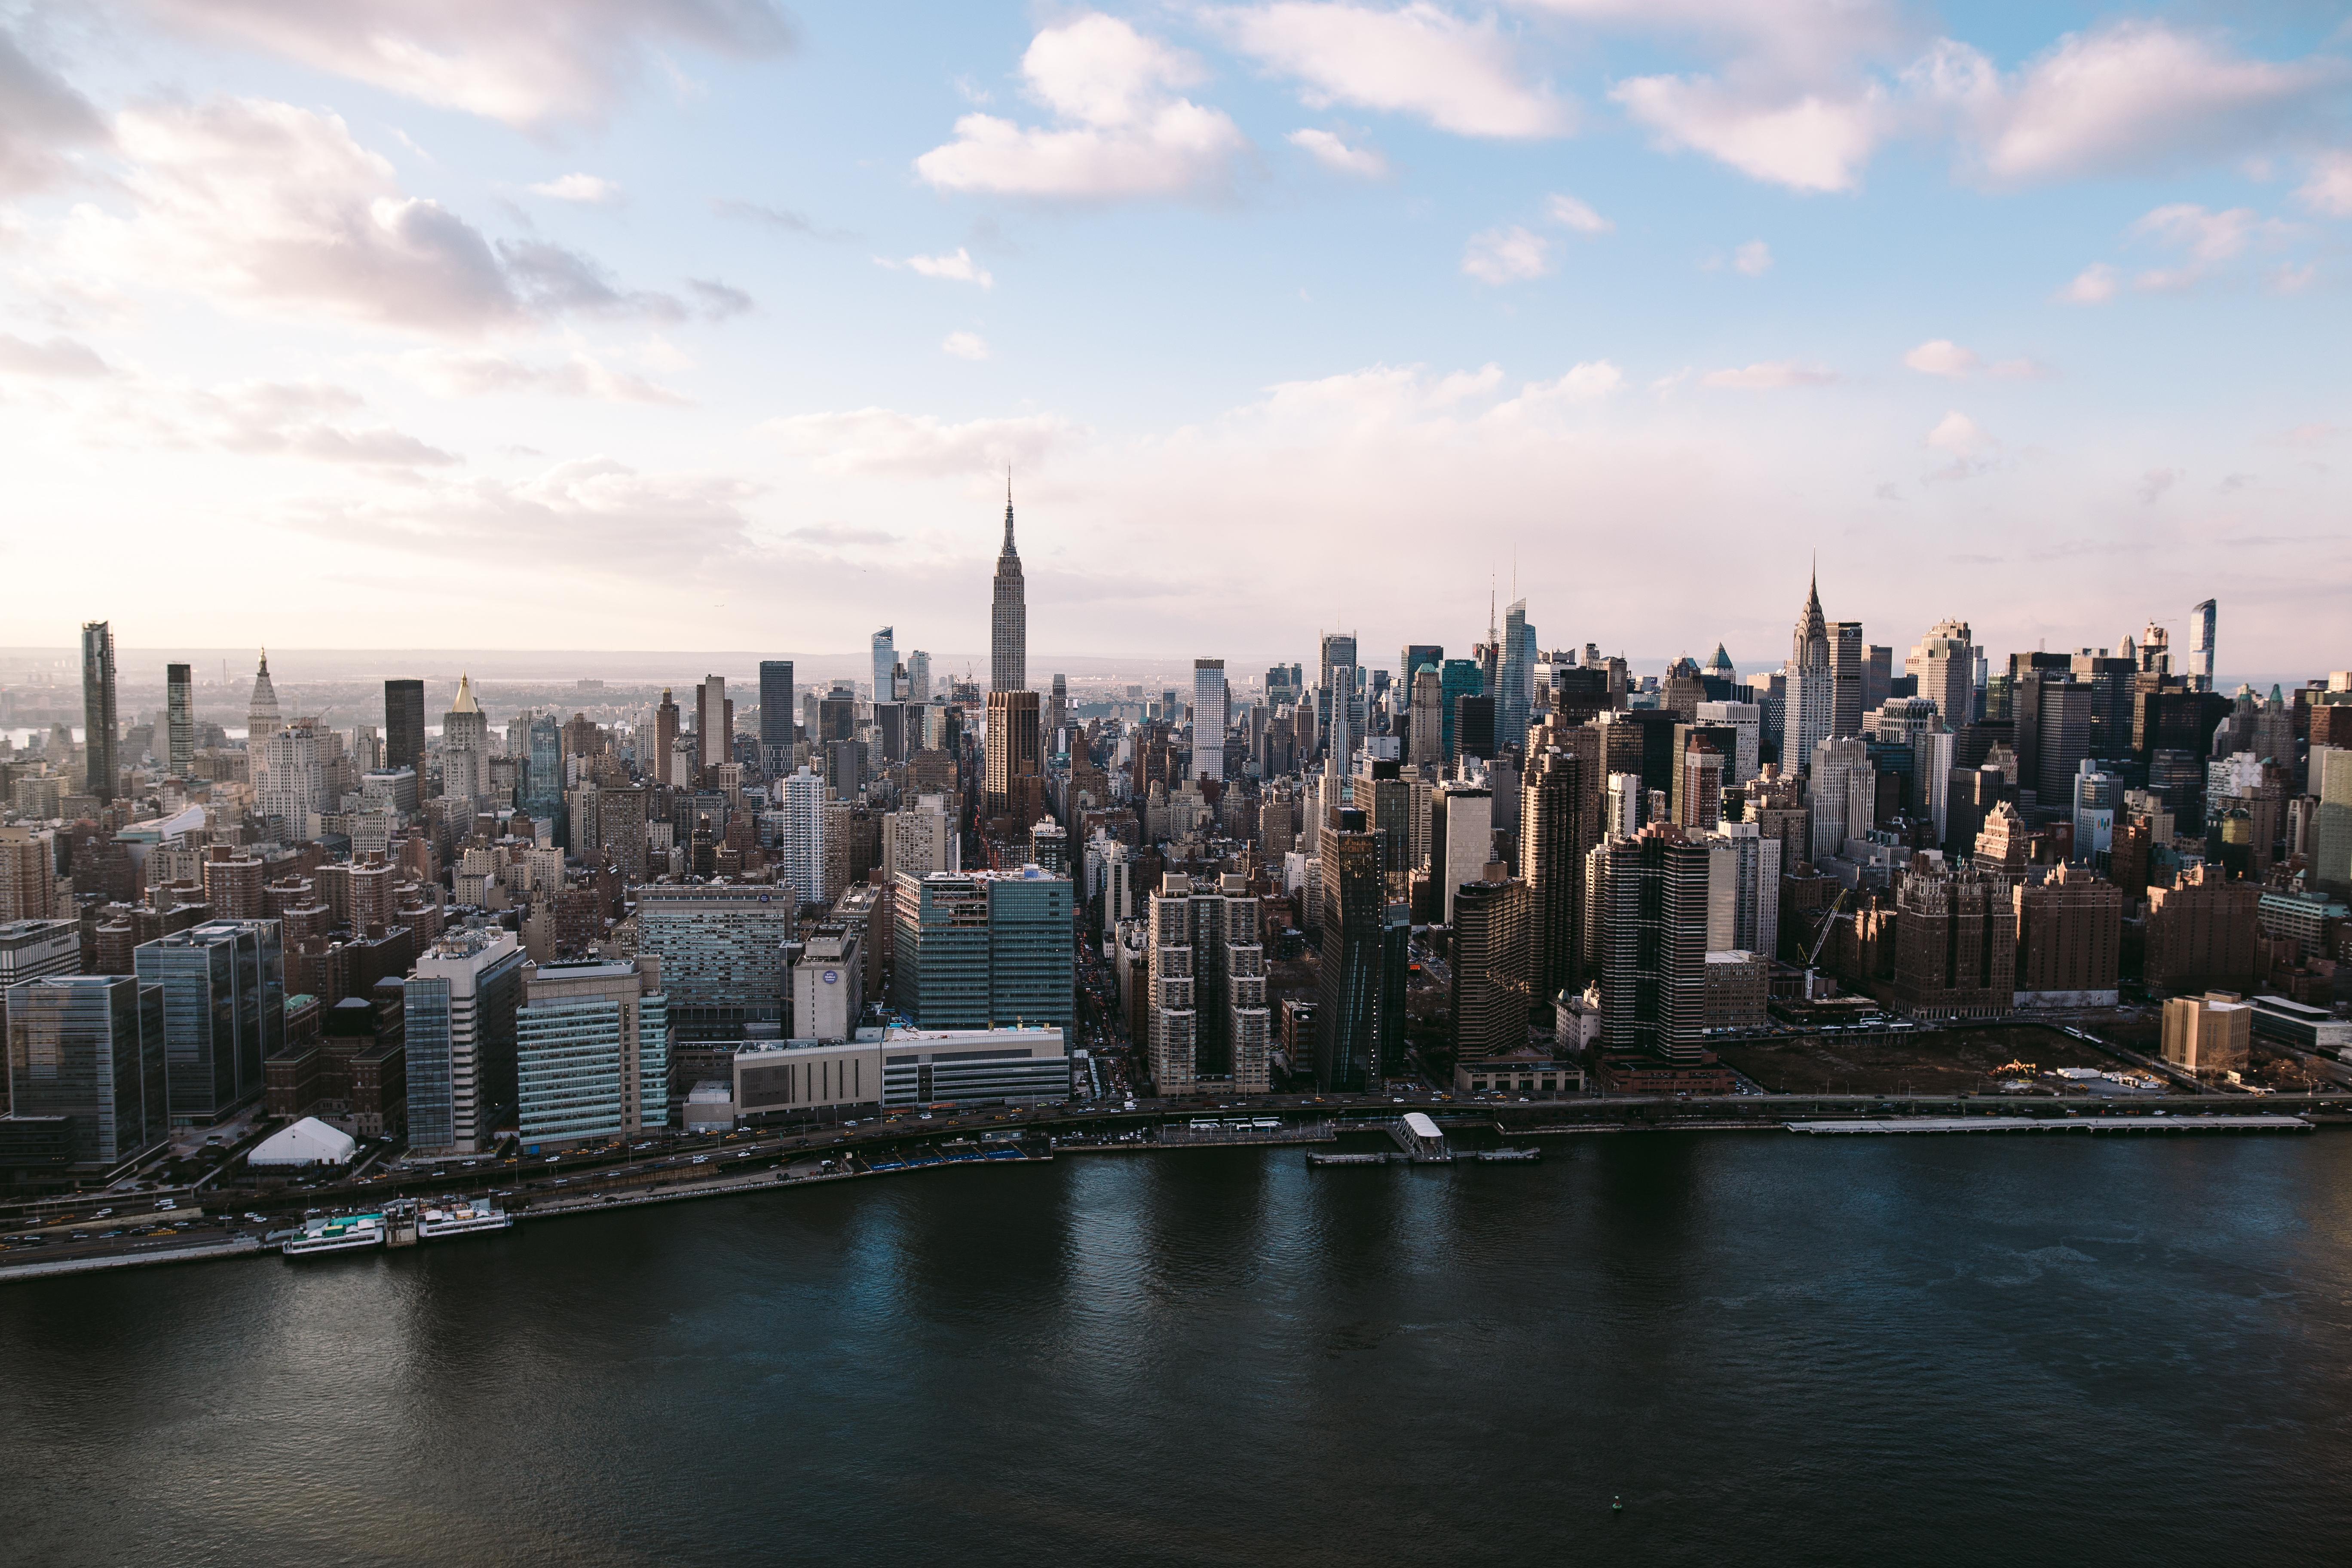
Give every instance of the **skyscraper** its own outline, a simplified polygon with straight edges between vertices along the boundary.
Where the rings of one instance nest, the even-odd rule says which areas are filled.
[[[815,905],[824,902],[826,862],[825,825],[825,780],[805,764],[781,781],[781,798],[775,813],[775,846],[782,850],[778,877],[780,885],[791,888],[801,906]]]
[[[696,689],[697,765],[706,773],[731,760],[732,707],[726,695],[725,678],[712,673]]]
[[[1042,773],[1039,694],[1030,689],[1008,689],[992,691],[988,696],[983,783],[983,812],[990,816],[1003,816],[1019,806],[1024,791],[1021,781]]]
[[[488,722],[471,689],[469,675],[463,673],[450,710],[445,713],[442,734],[442,795],[446,797],[472,799],[478,806],[491,796],[488,747]]]
[[[1445,760],[1441,673],[1435,667],[1426,664],[1412,673],[1410,689],[1407,762],[1415,767],[1443,768]]]
[[[1192,708],[1192,776],[1196,780],[1223,779],[1224,742],[1228,721],[1228,700],[1223,659],[1195,658]]]
[[[1831,733],[1841,738],[1861,734],[1867,683],[1867,652],[1861,622],[1839,622],[1827,625],[1833,687]]]
[[[1549,1006],[1561,991],[1580,989],[1584,856],[1596,837],[1585,813],[1591,795],[1581,759],[1557,746],[1547,746],[1527,759],[1521,813],[1522,848],[1520,862],[1531,902],[1529,943],[1531,1001]]]
[[[872,701],[877,705],[888,703],[896,700],[894,676],[898,664],[895,644],[895,627],[883,626],[871,635],[870,645],[872,684]]]
[[[1485,695],[1482,667],[1475,659],[1459,658],[1443,660],[1440,669],[1440,721],[1442,730],[1441,751],[1444,763],[1450,768],[1458,759],[1457,701],[1462,697]]]
[[[1345,755],[1330,743],[1335,730],[1342,728],[1360,739],[1360,707],[1354,694],[1354,668],[1357,663],[1357,639],[1353,634],[1326,633],[1320,637],[1318,659],[1318,721],[1326,749],[1341,757]]]
[[[167,666],[166,707],[166,766],[172,776],[184,778],[192,774],[194,733],[193,713],[193,681],[191,666],[184,664],[171,664]]]
[[[72,1167],[78,1174],[111,1176],[162,1145],[169,1131],[163,987],[131,976],[58,974],[12,985],[6,994],[7,1072],[12,1116],[68,1118]]]
[[[1014,519],[1009,478],[1003,538],[993,581],[992,604],[991,692],[1006,692],[1025,689],[1026,616],[1024,579],[1014,541]]]
[[[1817,743],[1832,733],[1835,694],[1828,626],[1818,597],[1817,576],[1809,582],[1808,598],[1796,623],[1788,670],[1782,748],[1783,765],[1790,771],[1809,767]]]
[[[167,1064],[167,1100],[173,1118],[199,1125],[217,1121],[263,1094],[264,1063],[284,1042],[284,978],[279,921],[272,920],[216,920],[138,945],[132,961],[139,981],[163,988]]]
[[[919,878],[901,872],[894,889],[895,959],[892,985],[893,1004],[924,1028],[1002,1028],[1070,1025],[1074,1009],[1075,952],[1072,940],[1072,880],[1026,868],[1019,872],[940,872]]]
[[[657,958],[593,960],[523,965],[524,1003],[516,1013],[519,1130],[525,1144],[556,1146],[631,1137],[668,1125],[668,1026]]]
[[[1669,825],[1652,824],[1629,839],[1613,840],[1595,852],[1604,880],[1596,899],[1603,923],[1601,942],[1603,1040],[1611,1049],[1639,1051],[1677,1065],[1698,1065],[1703,1059],[1711,854]]]
[[[501,1111],[514,1105],[516,1091],[515,1016],[522,998],[521,972],[526,958],[514,932],[475,925],[446,932],[416,963],[404,987],[410,1148],[414,1150],[479,1154],[493,1145]]]
[[[1457,1058],[1474,1061],[1524,1048],[1528,1039],[1530,951],[1533,924],[1528,884],[1511,878],[1499,861],[1482,868],[1477,879],[1464,882],[1454,891],[1454,943],[1449,991]]]
[[[1975,655],[1969,626],[1966,621],[1948,619],[1936,623],[1906,659],[1905,671],[1917,680],[1916,697],[1934,701],[1947,727],[1956,731],[1974,721],[1973,676]]]
[[[1150,1063],[1154,1086],[1160,1095],[1193,1093],[1204,1079],[1234,1092],[1262,1093],[1269,1087],[1267,1055],[1270,1034],[1257,905],[1238,875],[1215,879],[1170,872],[1150,901],[1149,953]]]
[[[1325,1094],[1376,1090],[1402,1054],[1406,924],[1392,936],[1380,835],[1364,832],[1362,813],[1345,808],[1319,835],[1322,929],[1316,1066],[1317,1088]]]
[[[2190,649],[2188,673],[2190,688],[2195,690],[2209,692],[2214,690],[2214,668],[2217,620],[2217,602],[2208,598],[2193,606],[2191,613],[2197,619],[2197,640]]]
[[[680,710],[674,700],[671,689],[665,688],[655,713],[654,755],[651,760],[651,770],[657,782],[666,784],[690,784],[692,781],[675,778],[674,755],[679,732]]]
[[[796,713],[794,699],[794,668],[792,660],[762,660],[759,668],[760,691],[760,738],[762,769],[773,779],[790,771],[796,734]]]
[[[421,779],[426,772],[425,682],[421,679],[389,679],[384,682],[385,752],[384,770],[412,769]]]
[[[1525,747],[1530,715],[1533,671],[1535,661],[1535,629],[1528,624],[1526,601],[1520,598],[1506,610],[1500,666],[1501,698],[1496,717],[1498,731],[1496,739],[1498,749],[1503,746]]]
[[[927,650],[914,649],[908,652],[906,661],[908,683],[907,700],[919,705],[929,704],[931,689],[930,659]]]
[[[85,623],[81,636],[84,688],[86,790],[102,803],[112,802],[118,788],[117,752],[120,732],[117,721],[115,650],[109,622]]]

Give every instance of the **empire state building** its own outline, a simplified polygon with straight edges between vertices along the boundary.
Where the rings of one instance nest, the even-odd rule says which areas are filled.
[[[992,620],[992,658],[990,691],[1020,691],[1026,689],[1025,660],[1026,625],[1025,589],[1022,566],[1014,543],[1013,506],[1009,481],[1003,541],[993,581]]]

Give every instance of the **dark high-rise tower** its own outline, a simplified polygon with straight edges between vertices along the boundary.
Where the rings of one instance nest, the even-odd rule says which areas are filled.
[[[1381,834],[1366,832],[1361,811],[1343,807],[1337,822],[1320,834],[1322,932],[1316,1069],[1317,1087],[1321,1093],[1377,1091],[1387,1071],[1402,1061],[1406,940],[1411,930],[1402,905],[1392,913],[1386,895]]]
[[[118,788],[117,758],[118,731],[116,698],[115,648],[109,622],[87,622],[81,630],[85,706],[86,791],[102,803],[112,802]]]
[[[1003,540],[993,581],[992,616],[992,648],[991,691],[1016,691],[1026,688],[1025,663],[1026,624],[1024,580],[1014,541],[1013,504],[1009,477]]]
[[[422,780],[425,770],[425,683],[420,679],[392,679],[384,682],[385,742],[384,766],[386,770],[413,769]]]
[[[193,774],[194,730],[192,666],[185,664],[168,664],[167,670],[166,711],[166,759],[168,770],[173,776],[185,778]]]
[[[762,769],[772,778],[780,778],[791,772],[796,730],[793,662],[790,660],[762,660],[759,667],[760,694],[760,739]]]

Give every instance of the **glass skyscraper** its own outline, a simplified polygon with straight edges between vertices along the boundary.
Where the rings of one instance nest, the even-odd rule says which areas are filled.
[[[923,1028],[982,1028],[1034,1025],[1069,1026],[1073,1017],[1074,960],[1071,880],[1027,867],[1019,872],[942,872],[922,877],[901,873],[897,885],[893,1007]]]
[[[177,1124],[204,1124],[221,1119],[263,1094],[265,1059],[284,1044],[284,974],[279,923],[269,920],[219,920],[139,945],[133,952],[134,970],[141,982],[162,986],[170,1117]]]

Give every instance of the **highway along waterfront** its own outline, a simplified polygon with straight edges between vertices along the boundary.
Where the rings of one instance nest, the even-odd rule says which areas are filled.
[[[2352,1139],[2328,1128],[2297,1137],[1555,1137],[1539,1163],[1311,1168],[1301,1147],[1194,1147],[1157,1158],[1021,1161],[604,1212],[418,1247],[204,1268],[135,1268],[23,1282],[0,1292],[0,1375],[11,1413],[1,1491],[25,1563],[648,1564],[743,1558],[1000,1564],[1758,1563],[1882,1564],[1899,1528],[1905,1563],[2339,1562],[2352,1432]]]

